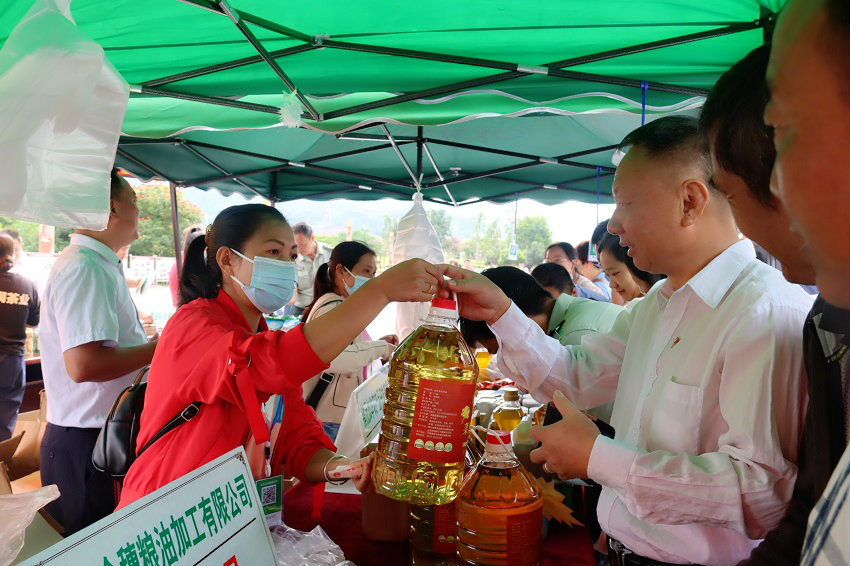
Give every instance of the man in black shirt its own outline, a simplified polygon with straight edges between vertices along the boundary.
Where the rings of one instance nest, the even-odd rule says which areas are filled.
[[[7,235],[0,235],[0,441],[10,439],[25,390],[25,343],[27,326],[36,327],[39,321],[39,301],[35,285],[29,279],[9,271],[14,267],[15,241]]]
[[[772,138],[772,129],[765,126],[762,118],[769,96],[765,80],[771,45],[764,45],[755,49],[720,78],[708,96],[700,118],[701,129],[708,139],[713,165],[712,183],[726,195],[740,230],[763,247],[781,262],[784,275],[789,281],[805,285],[815,283],[815,273],[807,253],[803,250],[801,237],[789,229],[790,218],[782,203],[771,193],[769,181],[776,154]],[[803,327],[804,354],[809,399],[804,430],[797,461],[798,475],[789,507],[782,521],[742,564],[749,566],[758,565],[799,564],[809,514],[822,493],[847,444],[846,424],[846,407],[842,400],[846,393],[848,346],[850,335],[848,311],[832,306],[819,297],[814,304]]]

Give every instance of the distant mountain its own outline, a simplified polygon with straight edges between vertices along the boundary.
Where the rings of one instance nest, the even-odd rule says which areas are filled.
[[[413,202],[388,199],[373,201],[354,201],[339,199],[330,201],[295,200],[279,203],[278,207],[291,223],[306,221],[319,234],[335,234],[344,230],[350,220],[354,229],[363,228],[380,237],[386,215],[399,220],[410,208]],[[614,205],[600,205],[598,212],[595,205],[576,202],[569,202],[557,205],[545,205],[529,199],[521,199],[518,204],[518,218],[541,215],[546,217],[555,240],[576,243],[589,238],[598,220],[610,217],[614,210]],[[483,213],[487,224],[497,219],[503,226],[513,225],[515,204],[476,203],[456,208],[425,202],[426,210],[439,209],[448,210],[452,223],[452,234],[462,240],[470,238],[479,213]],[[251,202],[267,202],[259,197],[248,200],[239,195],[224,196],[216,191],[204,191],[193,188],[183,188],[182,193],[185,198],[200,207],[206,218],[206,222],[211,222],[217,213],[229,206]]]

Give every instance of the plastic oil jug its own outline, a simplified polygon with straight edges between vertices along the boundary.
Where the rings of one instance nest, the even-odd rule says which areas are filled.
[[[463,476],[469,423],[472,412],[478,369],[474,357],[457,328],[457,310],[455,300],[435,298],[425,322],[405,339],[391,356],[389,379],[376,459],[372,477],[376,493],[421,506],[447,504],[456,498]]]
[[[456,503],[458,512],[458,565],[532,566],[539,562],[542,539],[542,514],[543,500],[535,481],[515,458],[511,448],[511,433],[507,431],[488,431],[485,454],[474,470],[466,476]]]

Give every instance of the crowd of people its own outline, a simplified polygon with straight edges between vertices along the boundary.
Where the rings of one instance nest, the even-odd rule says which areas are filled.
[[[583,243],[554,242],[530,274],[512,266],[491,267],[480,274],[457,266],[408,260],[377,274],[375,252],[361,242],[321,245],[305,223],[292,224],[274,207],[250,204],[226,208],[205,230],[194,226],[184,234],[184,263],[172,283],[177,310],[160,335],[148,340],[128,290],[118,253],[137,238],[138,215],[133,188],[113,171],[108,226],[104,231],[77,230],[55,263],[43,291],[13,271],[17,243],[0,233],[0,441],[10,436],[23,390],[24,327],[39,325],[48,422],[41,448],[41,482],[58,485],[62,496],[47,507],[69,535],[240,445],[266,446],[263,474],[286,472],[308,482],[326,482],[332,469],[353,463],[335,452],[334,440],[351,391],[369,375],[370,363],[387,360],[400,339],[392,334],[373,341],[364,329],[390,301],[421,302],[458,293],[462,333],[470,345],[497,354],[491,363],[539,401],[552,403],[562,420],[530,432],[541,444],[530,457],[561,479],[589,478],[601,486],[595,512],[611,564],[850,564],[850,366],[850,183],[844,169],[850,150],[850,8],[845,0],[791,1],[779,18],[773,42],[755,49],[723,75],[708,96],[699,119],[679,116],[654,119],[626,135],[612,188],[617,210]],[[149,364],[148,387],[136,446],[145,448],[129,469],[117,500],[111,479],[94,469],[91,455],[97,435],[118,394]],[[286,332],[269,331],[263,315],[288,307],[303,323]],[[271,432],[260,405],[277,394],[286,408],[279,429]],[[159,434],[169,422],[193,405],[199,408],[191,421]],[[370,490],[370,460],[366,459],[354,482],[360,490]],[[780,261],[782,272],[757,260],[754,242]],[[609,423],[614,432],[602,435],[595,419]],[[821,293],[814,301],[807,291],[813,284]]]

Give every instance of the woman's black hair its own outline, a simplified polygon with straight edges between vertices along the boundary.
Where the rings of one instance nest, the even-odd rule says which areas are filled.
[[[627,248],[620,245],[620,240],[618,235],[607,233],[600,241],[598,245],[598,253],[600,256],[602,251],[606,251],[611,254],[618,260],[626,265],[629,270],[634,277],[644,282],[651,288],[657,282],[666,277],[663,275],[650,273],[641,269],[636,267],[633,260],[627,253]]]
[[[334,286],[333,275],[336,271],[336,267],[340,265],[351,271],[364,255],[377,255],[374,251],[362,242],[356,241],[343,241],[333,248],[328,262],[321,265],[318,269],[314,280],[313,301],[304,310],[302,314],[302,321],[306,321],[309,314],[318,299],[327,293],[334,292]]]
[[[222,283],[222,272],[216,261],[216,254],[219,248],[226,247],[243,252],[245,243],[268,221],[288,223],[279,210],[267,205],[259,204],[247,204],[229,207],[221,212],[207,229],[204,237],[196,237],[190,243],[186,251],[179,286],[179,306],[184,305],[198,298],[216,298]]]

